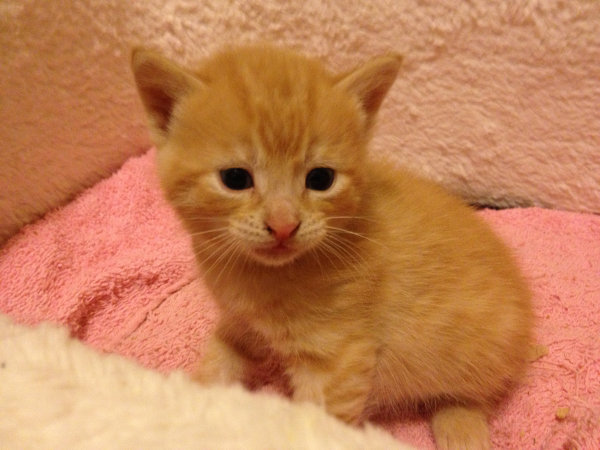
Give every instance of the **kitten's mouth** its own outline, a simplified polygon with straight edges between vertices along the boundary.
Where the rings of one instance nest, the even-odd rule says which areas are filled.
[[[279,242],[269,247],[260,247],[255,250],[259,253],[266,255],[278,255],[287,254],[295,251],[287,244],[283,242]]]
[[[254,253],[261,262],[271,265],[282,265],[293,260],[297,256],[298,251],[285,242],[279,242],[267,247],[258,247],[254,249]]]

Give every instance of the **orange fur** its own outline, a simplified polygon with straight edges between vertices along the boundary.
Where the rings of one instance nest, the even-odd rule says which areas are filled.
[[[159,170],[165,193],[190,232],[203,275],[220,308],[222,317],[196,377],[203,382],[233,382],[242,379],[247,364],[274,350],[285,362],[296,399],[319,403],[346,422],[359,423],[367,412],[382,406],[427,402],[437,406],[432,423],[439,448],[486,448],[489,444],[486,414],[525,368],[532,318],[528,291],[506,248],[469,208],[431,183],[387,164],[369,160],[366,147],[374,118],[401,65],[399,56],[382,56],[344,74],[331,75],[317,61],[267,45],[226,50],[204,61],[195,71],[188,71],[147,50],[136,50],[133,56],[134,73],[159,151]],[[229,190],[219,176],[221,169],[243,168],[252,176],[252,188]],[[323,191],[306,188],[307,173],[318,166],[336,170],[333,185]]]

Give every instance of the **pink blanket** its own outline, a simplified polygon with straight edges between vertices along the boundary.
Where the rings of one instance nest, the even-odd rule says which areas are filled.
[[[143,365],[163,371],[179,368],[190,370],[201,355],[203,343],[214,323],[216,312],[208,294],[197,275],[188,238],[160,194],[155,175],[154,150],[141,157],[130,159],[119,172],[85,192],[71,203],[26,227],[0,251],[0,311],[28,324],[51,320],[68,326],[73,334],[98,349],[124,354],[140,361]],[[482,215],[512,247],[534,290],[538,341],[549,350],[533,362],[525,383],[504,403],[492,420],[492,439],[497,448],[545,449],[568,448],[600,448],[600,217],[596,216],[532,208],[497,211],[481,211]],[[422,448],[434,448],[432,437],[425,419],[398,420],[381,424],[399,438]]]

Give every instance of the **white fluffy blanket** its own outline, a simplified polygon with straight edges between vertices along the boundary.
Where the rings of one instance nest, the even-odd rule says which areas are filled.
[[[267,394],[251,394],[239,387],[225,388],[203,388],[191,382],[179,371],[167,376],[143,368],[117,355],[100,354],[68,336],[67,331],[48,325],[31,328],[15,324],[4,316],[0,316],[0,448],[39,449],[174,448],[281,449],[286,448],[311,449],[380,449],[407,448],[387,434],[369,425],[362,430],[351,428],[329,416],[322,410],[310,404],[293,404],[278,396]]]

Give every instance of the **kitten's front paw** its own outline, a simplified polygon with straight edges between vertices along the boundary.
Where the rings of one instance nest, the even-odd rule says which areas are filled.
[[[361,425],[365,419],[363,415],[368,394],[370,390],[370,384],[368,379],[364,380],[359,377],[343,377],[341,381],[332,384],[332,378],[335,378],[336,373],[325,373],[304,368],[297,368],[291,374],[291,378],[294,389],[294,402],[310,402],[325,407],[328,413],[351,425]]]
[[[432,420],[433,431],[438,449],[443,450],[487,450],[491,449],[488,424],[486,416],[482,410],[457,406],[450,406],[442,409],[436,412]]]
[[[221,384],[226,385],[241,381],[243,378],[245,370],[245,361],[228,345],[221,341],[217,336],[211,338],[208,344],[206,353],[197,369],[191,376],[193,380],[203,384]]]
[[[359,402],[354,401],[348,402],[337,402],[327,401],[322,390],[319,386],[309,385],[295,389],[293,397],[295,402],[309,402],[324,407],[328,413],[336,417],[346,423],[353,425],[360,425],[365,421],[362,415],[363,409],[363,403],[358,396],[353,398]]]
[[[305,383],[301,385],[296,383],[294,390],[293,397],[294,401],[299,403],[306,402],[312,403],[321,406],[325,406],[325,400],[322,386],[321,386],[316,383]]]
[[[225,367],[221,364],[216,364],[212,361],[210,361],[206,360],[201,361],[200,365],[191,375],[192,379],[197,382],[204,385],[220,384],[227,385],[235,383],[238,379],[235,373],[236,371]]]

